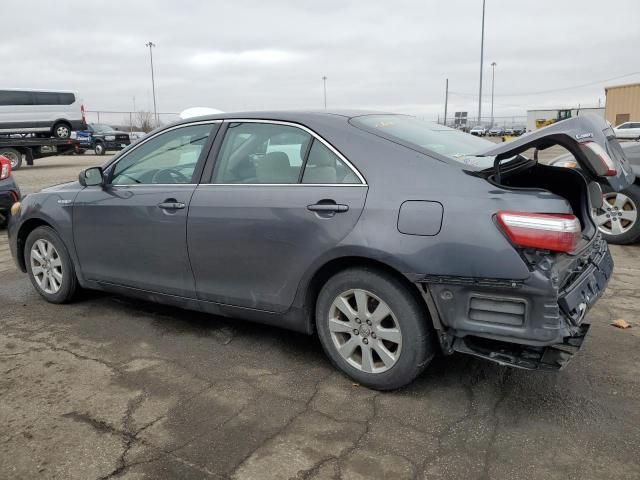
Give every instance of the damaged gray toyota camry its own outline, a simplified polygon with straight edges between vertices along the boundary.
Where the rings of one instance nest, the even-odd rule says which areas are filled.
[[[611,128],[597,117],[585,116],[563,121],[506,143],[496,144],[404,115],[354,112],[261,112],[216,115],[187,120],[159,129],[102,165],[82,171],[79,181],[45,189],[14,206],[9,226],[10,248],[19,268],[27,272],[36,291],[51,303],[69,302],[79,288],[97,289],[229,317],[252,320],[317,335],[332,363],[359,383],[377,389],[395,389],[412,381],[437,353],[465,353],[515,368],[559,370],[580,347],[589,328],[584,315],[604,291],[613,269],[612,258],[589,213],[603,201],[599,181],[619,191],[635,179]],[[564,146],[582,167],[579,171],[539,164],[536,152],[554,145]]]

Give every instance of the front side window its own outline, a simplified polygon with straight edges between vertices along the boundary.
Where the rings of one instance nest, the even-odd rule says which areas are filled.
[[[147,141],[118,161],[113,170],[111,183],[115,185],[160,184],[182,184],[193,183],[193,175],[199,158],[203,148],[211,134],[215,134],[219,124],[201,124],[182,127],[167,131]]]
[[[311,141],[311,135],[301,129],[286,125],[251,122],[241,123],[231,123],[228,128],[217,159],[213,182],[219,184],[293,184],[298,183],[303,162],[306,152]]]

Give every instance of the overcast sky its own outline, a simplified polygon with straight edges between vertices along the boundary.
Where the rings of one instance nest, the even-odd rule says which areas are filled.
[[[7,0],[3,8],[3,24],[21,26],[6,29],[0,41],[0,62],[3,71],[0,86],[78,90],[88,110],[132,110],[135,96],[137,109],[152,109],[149,52],[144,43],[153,40],[158,106],[160,112],[177,112],[191,106],[207,106],[228,111],[278,109],[323,108],[322,75],[327,75],[328,108],[370,108],[411,113],[433,120],[444,111],[444,83],[448,76],[451,91],[449,111],[464,110],[477,115],[482,0],[340,0],[128,1],[67,2]],[[489,114],[491,95],[491,62],[495,62],[495,115],[517,115],[536,107],[604,103],[604,85],[640,82],[640,74],[613,79],[640,70],[640,0],[487,0],[486,14],[483,113]],[[597,82],[589,86],[566,88]]]

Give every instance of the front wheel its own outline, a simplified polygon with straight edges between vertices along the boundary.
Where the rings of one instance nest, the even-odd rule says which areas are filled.
[[[105,145],[101,142],[96,142],[94,147],[94,151],[96,155],[104,155],[106,151]]]
[[[607,242],[614,244],[627,244],[637,242],[640,238],[640,220],[638,217],[638,209],[640,206],[640,186],[632,184],[620,192],[612,191],[609,187],[603,186],[603,202],[602,207],[593,211],[593,218],[598,228]]]
[[[321,291],[316,306],[316,322],[319,338],[326,353],[334,365],[362,385],[379,390],[388,390],[401,387],[409,383],[419,375],[433,357],[436,351],[429,319],[423,307],[407,287],[391,275],[369,268],[354,268],[338,273],[327,282]]]
[[[64,303],[71,300],[77,290],[77,280],[72,262],[64,243],[55,231],[51,227],[41,226],[32,231],[27,238],[24,252],[28,275],[34,287],[43,298],[52,303]]]

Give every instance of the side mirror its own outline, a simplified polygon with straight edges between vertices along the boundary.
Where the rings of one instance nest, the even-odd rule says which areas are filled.
[[[90,167],[80,172],[79,177],[79,182],[83,187],[92,186],[100,186],[104,184],[104,176],[103,171],[101,167]]]

